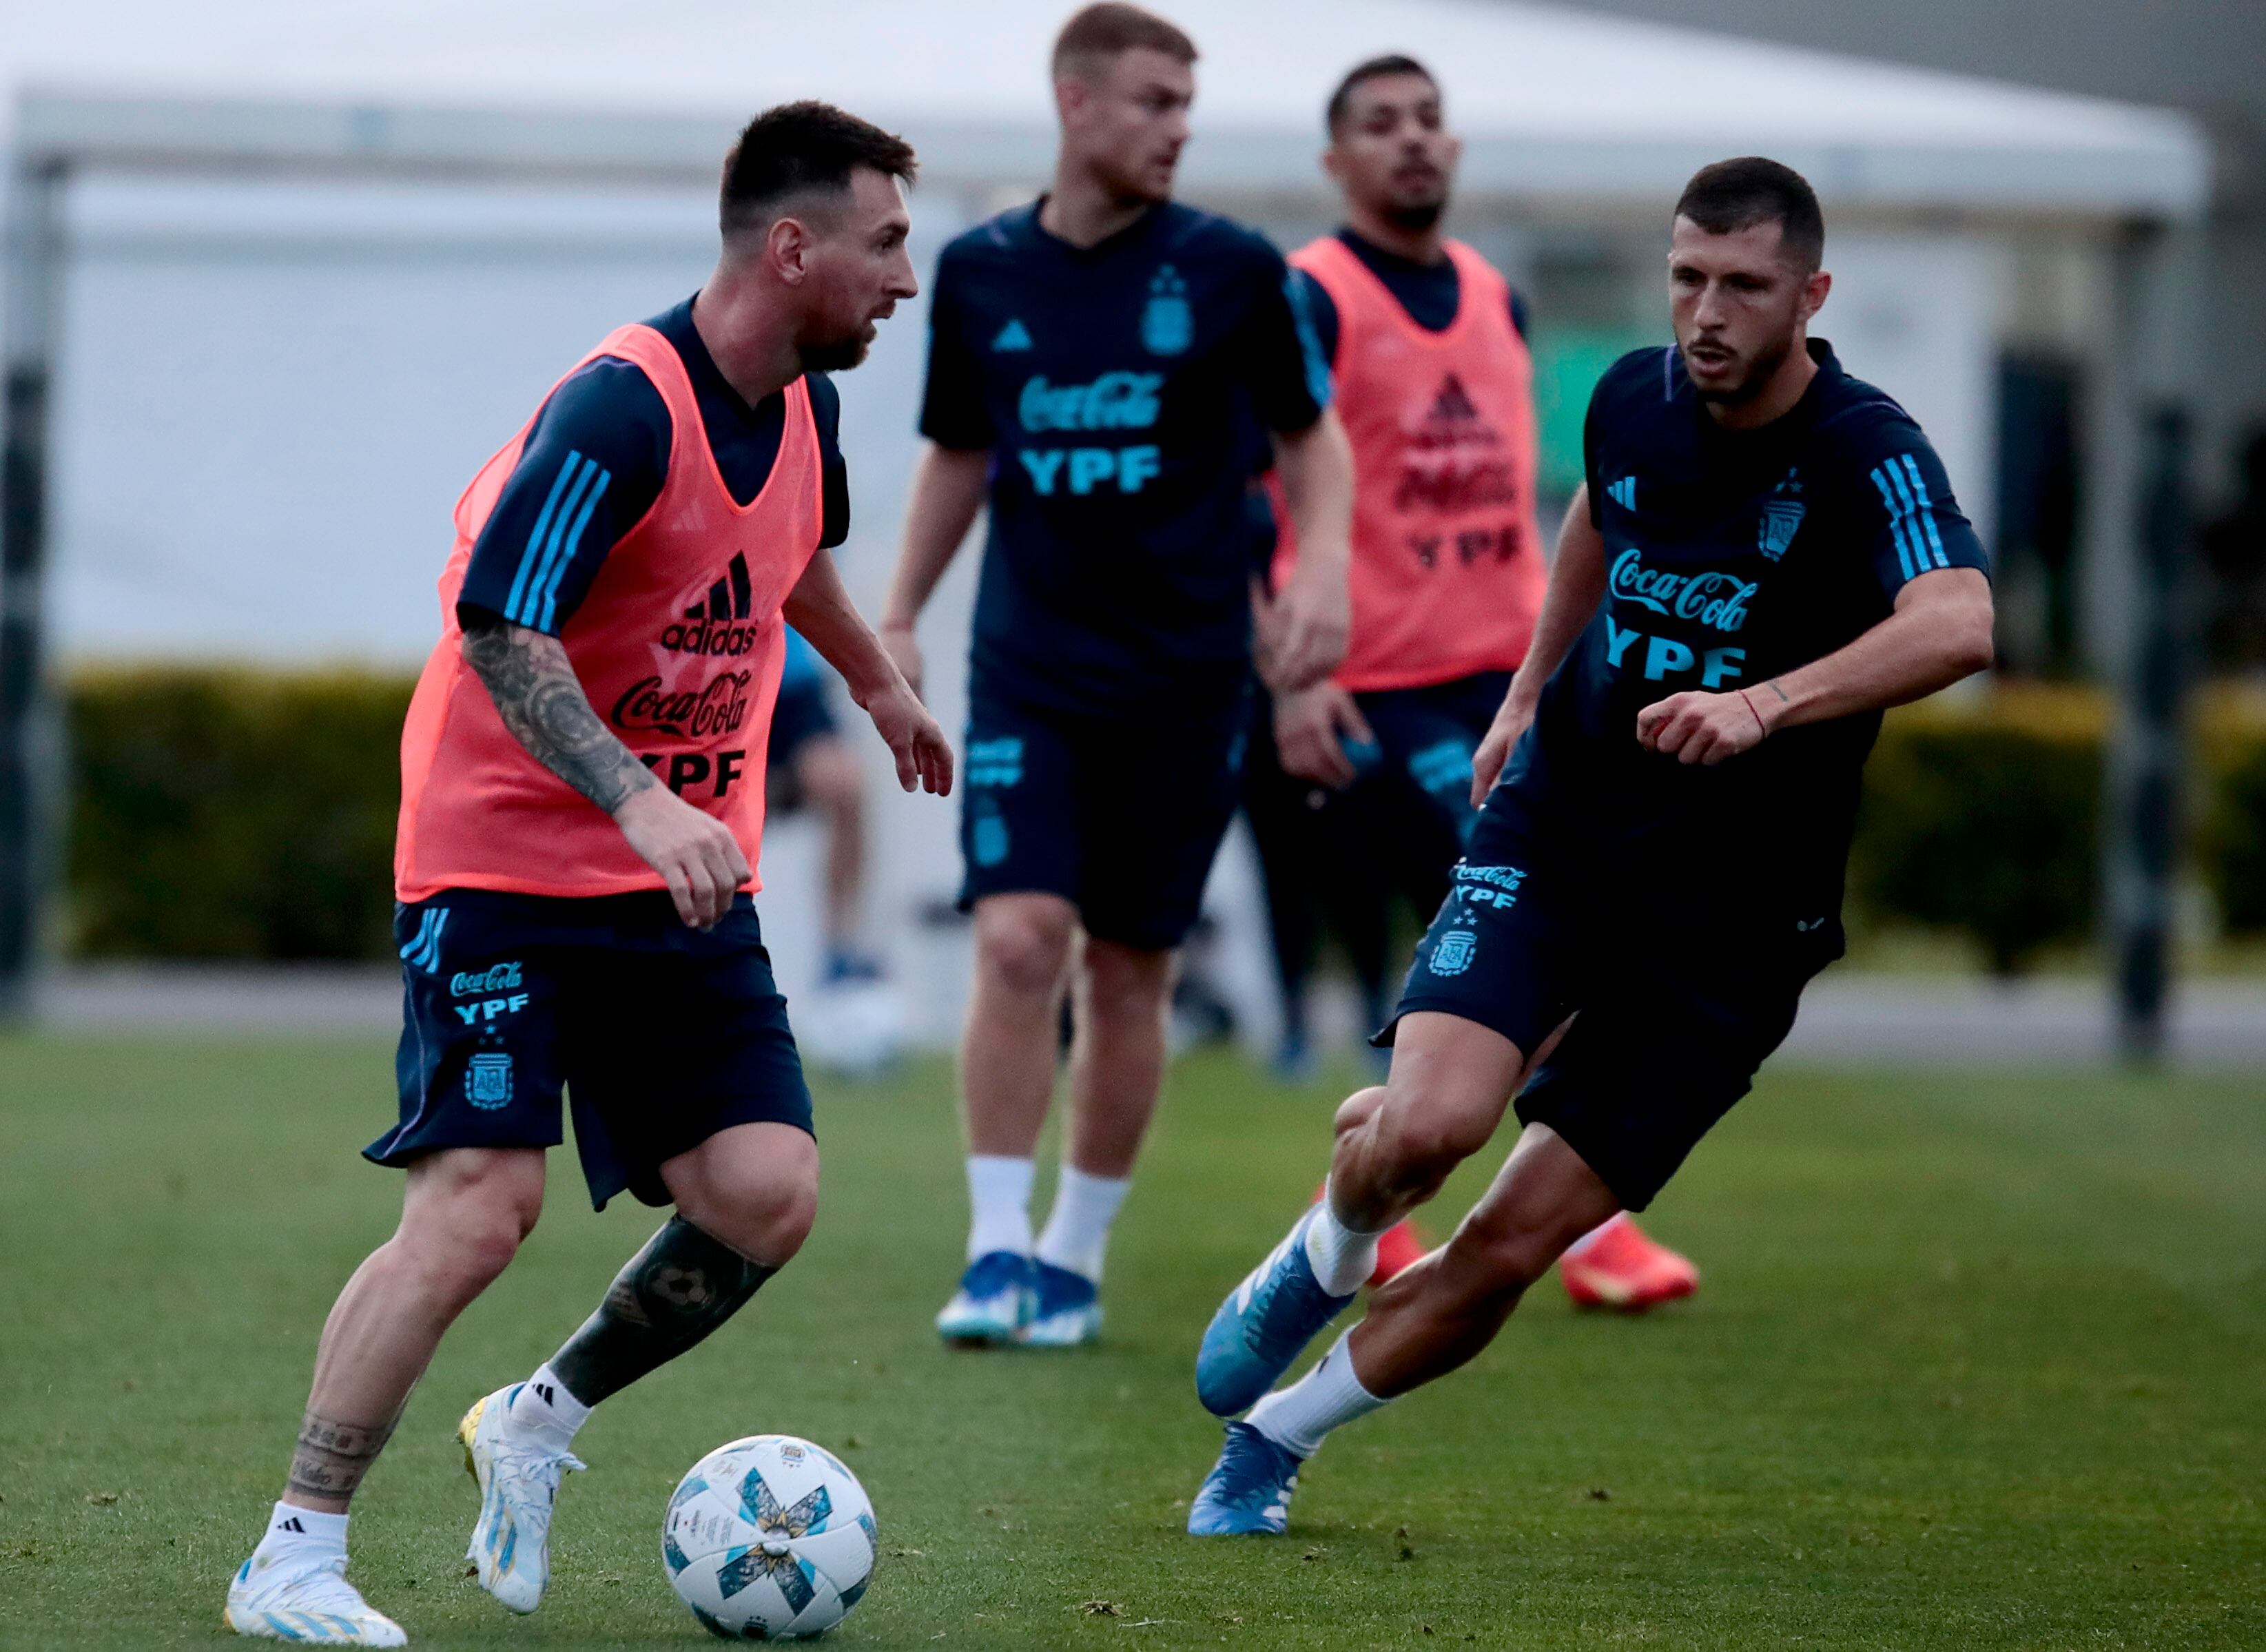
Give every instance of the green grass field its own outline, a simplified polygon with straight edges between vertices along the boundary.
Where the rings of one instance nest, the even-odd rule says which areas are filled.
[[[1276,1087],[1229,1056],[1182,1065],[1113,1260],[1107,1344],[1069,1356],[948,1354],[927,1329],[956,1264],[963,1209],[947,1068],[930,1063],[890,1083],[821,1092],[828,1181],[819,1228],[803,1258],[711,1344],[604,1407],[561,1500],[553,1591],[539,1616],[511,1620],[460,1575],[473,1498],[450,1432],[470,1399],[532,1368],[581,1318],[654,1218],[632,1204],[594,1217],[570,1160],[557,1162],[550,1212],[515,1267],[445,1343],[355,1517],[355,1578],[426,1648],[705,1644],[662,1580],[656,1536],[665,1495],[695,1457],[740,1433],[794,1431],[840,1449],[875,1497],[885,1557],[872,1592],[837,1640],[852,1646],[2227,1648],[2266,1643],[2266,1082],[2031,1073],[1771,1072],[1656,1208],[1655,1230],[1701,1261],[1707,1282],[1697,1300],[1640,1322],[1575,1316],[1551,1282],[1477,1366],[1338,1436],[1306,1473],[1286,1539],[1196,1543],[1180,1526],[1217,1436],[1190,1392],[1192,1347],[1218,1296],[1276,1237],[1316,1179],[1333,1089]],[[221,1594],[281,1481],[320,1319],[339,1283],[391,1223],[397,1180],[355,1157],[391,1113],[389,1051],[378,1042],[0,1042],[0,1646],[218,1646]]]

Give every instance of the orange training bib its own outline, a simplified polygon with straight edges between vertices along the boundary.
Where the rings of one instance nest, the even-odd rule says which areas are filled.
[[[673,424],[668,471],[655,504],[611,550],[560,639],[597,714],[678,795],[727,823],[752,868],[757,866],[763,821],[766,742],[784,655],[782,605],[817,547],[822,531],[822,458],[808,388],[800,378],[787,388],[779,453],[758,496],[744,508],[734,502],[715,467],[695,391],[676,349],[649,326],[618,328],[576,365],[606,355],[642,369],[666,403]],[[416,688],[402,739],[402,793],[395,857],[397,898],[415,902],[452,886],[570,897],[663,888],[605,814],[539,764],[506,728],[485,686],[464,662],[455,603],[474,544],[532,428],[533,418],[477,475],[455,508],[456,544],[439,582],[443,631]]]

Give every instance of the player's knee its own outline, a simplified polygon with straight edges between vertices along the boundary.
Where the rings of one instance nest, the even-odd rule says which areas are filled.
[[[986,909],[978,914],[978,965],[996,985],[1020,996],[1037,996],[1057,991],[1069,958],[1072,939],[1072,920],[1067,909],[1019,903],[1006,910]]]
[[[774,1268],[782,1266],[798,1253],[815,1224],[818,1200],[818,1162],[815,1144],[803,1134],[772,1126],[754,1151],[705,1154],[691,1173],[670,1178],[681,1217],[748,1259]]]
[[[1436,1187],[1462,1163],[1487,1144],[1494,1122],[1475,1120],[1466,1110],[1425,1098],[1398,1101],[1388,1093],[1379,1117],[1379,1135],[1388,1158],[1408,1183]]]
[[[439,1152],[412,1166],[399,1237],[429,1271],[458,1273],[483,1285],[503,1269],[540,1217],[544,1187],[543,1153],[537,1150],[459,1150]]]
[[[1373,1085],[1356,1092],[1341,1105],[1335,1116],[1334,1127],[1335,1134],[1341,1136],[1359,1128],[1374,1116],[1385,1101],[1388,1093],[1383,1085]]]
[[[1138,951],[1105,943],[1089,943],[1083,956],[1079,992],[1081,1003],[1097,1021],[1129,1025],[1159,1021],[1171,988],[1173,956],[1167,952]]]
[[[846,742],[832,736],[811,742],[801,755],[797,766],[797,779],[811,800],[828,814],[856,815],[863,801],[863,772]]]

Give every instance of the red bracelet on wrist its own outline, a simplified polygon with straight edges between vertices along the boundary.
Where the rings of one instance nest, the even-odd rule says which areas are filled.
[[[1753,703],[1747,690],[1742,689],[1737,691],[1757,721],[1760,738],[1766,739],[1770,730]]]

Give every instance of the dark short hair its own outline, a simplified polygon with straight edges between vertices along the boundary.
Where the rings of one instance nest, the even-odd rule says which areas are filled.
[[[776,208],[790,197],[810,192],[840,193],[848,190],[854,172],[866,167],[910,185],[918,169],[914,150],[905,140],[832,105],[814,99],[778,105],[760,113],[743,128],[724,163],[720,204],[720,228],[726,237],[766,227],[777,215]]]
[[[1779,162],[1762,157],[1743,157],[1711,164],[1693,175],[1676,203],[1675,216],[1688,218],[1708,234],[1729,234],[1773,220],[1781,226],[1781,249],[1810,271],[1821,267],[1824,240],[1824,219],[1815,191],[1802,175]]]
[[[1050,62],[1054,77],[1086,73],[1126,51],[1143,48],[1158,51],[1186,65],[1197,61],[1198,51],[1188,34],[1165,18],[1136,5],[1108,0],[1083,7],[1068,19],[1056,39]]]
[[[1414,58],[1402,54],[1385,54],[1366,60],[1349,70],[1332,92],[1326,106],[1326,130],[1334,138],[1349,112],[1352,93],[1369,80],[1393,76],[1412,75],[1426,79],[1437,90],[1438,83],[1427,67]]]

